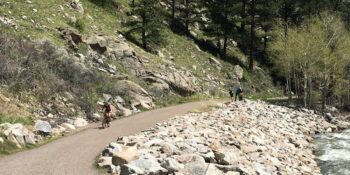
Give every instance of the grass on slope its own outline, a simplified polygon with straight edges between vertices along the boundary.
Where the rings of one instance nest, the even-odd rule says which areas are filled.
[[[20,123],[24,125],[32,125],[33,123],[33,119],[30,117],[13,116],[5,116],[5,115],[0,113],[0,124],[5,123],[12,123],[10,124]]]
[[[127,0],[79,0],[83,5],[84,13],[80,13],[69,6],[70,0],[63,0],[59,1],[55,0],[34,0],[29,4],[22,0],[15,0],[7,2],[0,2],[0,13],[10,18],[15,18],[20,27],[17,31],[9,31],[16,35],[25,36],[31,39],[38,39],[47,38],[53,41],[57,44],[64,44],[59,35],[57,28],[62,27],[74,27],[86,34],[93,33],[110,35],[114,34],[118,31],[124,31],[129,30],[121,25],[126,18],[126,14],[130,8]],[[149,67],[156,70],[159,62],[165,63],[170,62],[174,63],[175,67],[191,71],[195,76],[199,78],[198,82],[206,91],[210,91],[210,95],[215,95],[222,96],[227,95],[226,91],[228,87],[224,87],[224,89],[213,89],[213,83],[217,81],[217,85],[222,87],[225,84],[229,84],[232,82],[227,82],[227,76],[233,72],[233,68],[232,64],[218,59],[222,65],[221,71],[209,62],[209,58],[214,56],[207,52],[201,51],[194,41],[184,36],[178,35],[170,31],[170,29],[166,29],[165,34],[167,37],[167,44],[160,46],[159,50],[166,56],[163,59],[156,55],[147,53],[141,49],[132,44],[136,50],[150,58],[151,63]],[[263,83],[260,78],[254,78],[254,73],[248,73],[246,70],[245,77],[246,86],[259,86],[261,83],[265,89],[271,88],[270,84]],[[239,49],[230,47],[229,53],[233,59],[242,60],[246,60],[245,56]],[[204,79],[211,79],[205,82]],[[113,63],[119,67],[118,63]]]
[[[32,0],[30,4],[22,0],[14,0],[10,1],[4,1],[0,2],[0,14],[11,19],[14,18],[19,26],[19,29],[14,32],[16,35],[25,36],[32,39],[38,39],[47,38],[62,44],[62,42],[59,38],[57,30],[58,27],[66,27],[70,26],[77,27],[84,33],[88,33],[96,31],[102,31],[106,33],[114,33],[120,27],[120,23],[123,13],[122,9],[126,9],[127,5],[127,0],[118,0],[108,1],[106,5],[101,5],[100,1],[92,0],[79,0],[83,5],[84,13],[80,13],[70,7],[70,0]]]

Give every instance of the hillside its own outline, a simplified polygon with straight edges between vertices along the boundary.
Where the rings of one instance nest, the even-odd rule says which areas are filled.
[[[130,7],[127,1],[106,1],[107,4],[89,0],[57,1],[52,0],[44,1],[35,0],[27,1],[14,0],[6,2],[0,2],[0,45],[1,49],[0,54],[0,94],[5,100],[5,106],[0,107],[1,123],[21,123],[25,125],[33,125],[39,120],[47,121],[57,133],[73,129],[70,125],[75,125],[76,118],[97,121],[102,118],[98,104],[108,99],[112,102],[114,117],[127,116],[142,110],[202,99],[228,97],[228,88],[243,86],[247,97],[255,98],[257,97],[278,96],[279,92],[274,88],[269,70],[258,67],[252,72],[248,72],[245,66],[247,58],[233,42],[229,46],[229,52],[233,56],[231,60],[222,59],[205,48],[192,38],[165,28],[166,44],[159,46],[156,51],[147,52],[125,35],[129,28],[122,23],[129,18]],[[2,130],[15,127],[22,129],[23,126],[3,125]],[[26,146],[22,140],[16,147]],[[39,128],[29,129],[35,131]]]

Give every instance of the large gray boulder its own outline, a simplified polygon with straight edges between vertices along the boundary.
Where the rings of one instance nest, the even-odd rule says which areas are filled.
[[[119,166],[130,163],[131,161],[136,160],[138,159],[138,155],[137,151],[133,150],[124,150],[119,152],[118,152],[113,155],[112,160],[113,165]]]
[[[219,164],[224,165],[232,165],[236,163],[239,159],[240,158],[239,153],[235,150],[221,150],[219,151],[214,153],[215,155],[215,157]]]
[[[6,125],[7,128],[4,130],[2,130],[2,132],[6,137],[8,140],[14,143],[15,143],[18,148],[21,148],[27,144],[36,144],[37,142],[37,138],[36,140],[35,135],[21,124],[17,123],[17,124],[10,125]]]
[[[191,162],[185,164],[185,172],[187,172],[193,175],[201,175],[205,174],[206,171],[208,166],[205,162],[204,158],[203,158],[200,156],[194,156]]]
[[[154,105],[153,101],[148,92],[139,85],[131,81],[127,80],[121,80],[116,84],[115,88],[118,94],[119,94],[122,96],[129,97],[129,101],[131,106],[138,107],[142,107],[148,109],[149,109],[154,106]]]
[[[168,170],[169,173],[177,172],[183,169],[184,169],[185,166],[174,159],[172,158],[168,158],[163,162],[162,167],[163,167]]]
[[[49,122],[40,120],[37,120],[34,127],[36,130],[37,131],[41,133],[47,134],[51,134],[52,131],[51,130],[52,128]]]
[[[130,162],[129,165],[135,166],[136,167],[140,169],[148,174],[163,175],[167,174],[168,171],[165,168],[161,167],[157,160],[157,159],[150,155],[143,155],[138,159]]]
[[[199,91],[199,88],[197,84],[197,80],[195,76],[190,72],[188,71],[184,71],[173,68],[169,68],[169,69],[162,71],[158,72],[156,71],[146,71],[142,76],[143,79],[148,82],[156,85],[152,88],[158,90],[164,90],[162,91],[167,92],[169,88],[168,87],[174,92],[180,95],[185,96],[189,96]]]

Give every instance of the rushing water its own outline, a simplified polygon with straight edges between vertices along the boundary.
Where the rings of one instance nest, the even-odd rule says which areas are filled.
[[[318,157],[318,162],[324,175],[350,175],[350,130],[346,130],[341,133],[332,133],[320,135],[316,137],[316,142],[320,149],[317,153]]]

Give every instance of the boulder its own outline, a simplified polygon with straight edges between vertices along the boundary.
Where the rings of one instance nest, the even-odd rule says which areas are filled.
[[[125,100],[120,96],[116,96],[115,98],[115,102],[123,105],[125,104]]]
[[[115,87],[116,91],[120,94],[122,94],[125,96],[129,97],[130,103],[131,106],[138,107],[142,107],[148,109],[149,109],[154,106],[154,105],[153,101],[148,92],[139,85],[131,81],[127,80],[120,80],[122,81],[118,81]]]
[[[163,167],[168,170],[169,173],[177,172],[183,169],[184,169],[185,166],[174,159],[172,158],[168,158],[163,162],[162,167]]]
[[[179,149],[174,145],[170,143],[166,143],[162,144],[162,145],[160,149],[161,152],[167,154],[167,155],[171,155],[175,154],[179,152]]]
[[[123,151],[123,146],[117,143],[111,142],[113,143],[110,143],[108,148],[105,149],[102,153],[102,155],[107,156],[113,156],[115,153]]]
[[[135,166],[127,164],[125,164],[121,166],[121,170],[120,175],[127,175],[144,174],[144,172],[139,168]]]
[[[331,113],[325,113],[325,118],[327,122],[332,122],[334,119]]]
[[[15,124],[10,128],[8,128],[8,130],[4,132],[9,134],[7,136],[8,140],[9,140],[15,143],[16,143],[17,147],[25,146],[27,144],[36,144],[37,140],[35,139],[35,135],[22,125],[20,124]]]
[[[216,160],[217,160],[219,164],[224,165],[232,165],[238,161],[239,159],[239,155],[236,150],[221,150],[217,152],[214,152]]]
[[[110,166],[111,164],[112,166],[112,157],[101,157],[97,160],[99,161],[97,162],[99,167],[105,167],[105,168]]]
[[[131,161],[139,159],[138,158],[138,153],[136,151],[130,150],[123,150],[125,151],[118,152],[113,155],[112,160],[113,165],[118,166],[119,166],[130,163]]]
[[[37,120],[34,127],[39,133],[50,134],[52,133],[51,128],[52,130],[50,123],[46,121],[38,120]]]
[[[25,134],[24,139],[26,144],[30,144],[33,145],[37,144],[37,139],[36,139],[34,134],[32,133],[30,133],[26,135]]]
[[[206,171],[206,174],[211,175],[224,175],[224,172],[219,169],[213,164],[209,164]],[[226,172],[225,175],[227,175]]]
[[[189,162],[185,164],[185,168],[184,171],[190,173],[192,175],[201,175],[206,174],[206,171],[208,166],[205,162],[204,158],[201,158],[203,157],[196,155],[198,156],[194,156],[192,160]]]
[[[68,123],[63,123],[62,125],[66,130],[71,131],[75,130],[77,128],[73,125]]]
[[[243,68],[238,65],[237,64],[234,68],[233,72],[235,76],[239,79],[242,79],[243,77],[243,72],[244,72]]]
[[[8,123],[2,123],[4,124],[0,124],[0,133],[2,133],[6,136],[8,136],[9,132],[9,130],[8,129],[12,127],[12,124]]]
[[[161,97],[168,95],[170,91],[170,87],[166,82],[162,81],[163,82],[152,83],[152,84],[149,89],[149,92],[152,96],[160,98]]]
[[[157,160],[157,159],[150,155],[143,155],[138,159],[130,162],[129,165],[135,166],[136,167],[140,169],[145,172],[147,172],[147,174],[162,175],[164,174],[165,175],[168,171],[162,167],[160,165]]]
[[[123,56],[126,57],[133,57],[134,56],[134,52],[131,50],[123,50]]]
[[[84,13],[84,9],[82,4],[81,4],[79,0],[74,0],[70,2],[70,6],[74,9],[78,11],[80,13]]]
[[[88,123],[85,119],[81,118],[76,118],[73,123],[75,127],[79,128],[82,127],[89,125],[88,124]]]
[[[101,121],[102,120],[102,116],[100,114],[96,113],[95,112],[92,116],[92,120],[95,121]]]
[[[66,129],[66,128],[62,126],[58,126],[56,127],[51,129],[52,133],[51,131],[52,135],[59,135],[67,130]]]
[[[59,28],[59,31],[61,31],[61,37],[67,41],[70,46],[75,47],[79,44],[83,42],[83,37],[77,30],[70,28]],[[63,51],[66,53],[66,50]]]
[[[189,96],[199,91],[199,88],[197,84],[197,80],[196,78],[191,72],[187,71],[183,71],[173,68],[172,69],[168,69],[165,71],[158,72],[154,71],[147,71],[141,76],[145,81],[150,83],[152,84],[156,84],[157,88],[153,87],[152,88],[157,91],[157,90],[162,89],[166,92],[168,89],[166,85],[163,85],[166,83],[170,88],[173,91],[180,95],[185,96]]]

